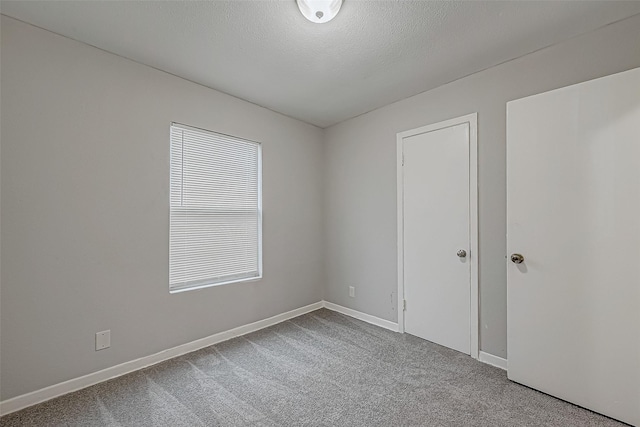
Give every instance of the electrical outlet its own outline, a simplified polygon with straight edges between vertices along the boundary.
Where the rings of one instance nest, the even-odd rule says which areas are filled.
[[[96,351],[102,350],[110,347],[110,330],[100,332],[96,333],[95,348]]]
[[[355,287],[353,286],[349,286],[349,296],[353,298],[354,296],[355,298]]]

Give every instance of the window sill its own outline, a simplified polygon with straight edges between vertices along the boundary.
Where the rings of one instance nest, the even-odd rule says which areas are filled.
[[[175,294],[190,291],[220,286],[237,283],[248,282],[252,282],[259,281],[263,278],[261,274],[260,276],[240,279],[230,280],[230,281],[205,284],[200,284],[192,286],[176,289],[170,289],[169,292],[171,294]]]

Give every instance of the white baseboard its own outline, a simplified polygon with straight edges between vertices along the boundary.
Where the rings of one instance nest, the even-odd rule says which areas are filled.
[[[268,327],[324,307],[324,300],[316,303],[249,324],[216,334],[147,356],[127,362],[35,391],[0,402],[0,415],[5,415],[25,408],[108,380],[200,349],[243,335]]]
[[[502,358],[491,354],[480,351],[479,354],[479,361],[493,366],[507,371],[507,359]]]
[[[345,307],[329,302],[323,300],[323,306],[328,309],[372,324],[396,332],[400,331],[397,323],[393,322],[383,319]]]
[[[240,336],[268,327],[316,310],[323,307],[392,331],[399,332],[398,324],[393,322],[332,303],[324,301],[316,303],[249,324],[225,331],[160,352],[111,367],[22,395],[0,402],[0,415],[5,415],[84,388],[130,373],[167,360]],[[494,358],[496,356],[486,355]]]

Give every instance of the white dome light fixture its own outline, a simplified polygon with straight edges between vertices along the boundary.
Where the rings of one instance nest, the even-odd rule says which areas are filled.
[[[302,14],[310,21],[316,23],[325,23],[331,21],[337,14],[342,6],[343,0],[296,0],[298,6]]]

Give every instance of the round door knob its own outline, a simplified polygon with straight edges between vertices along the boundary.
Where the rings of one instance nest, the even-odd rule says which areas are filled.
[[[461,249],[457,251],[457,256],[461,258],[465,258],[467,254],[465,250],[463,249]]]
[[[524,260],[524,259],[523,255],[515,253],[513,254],[512,254],[510,258],[513,263],[518,264],[522,263]]]

